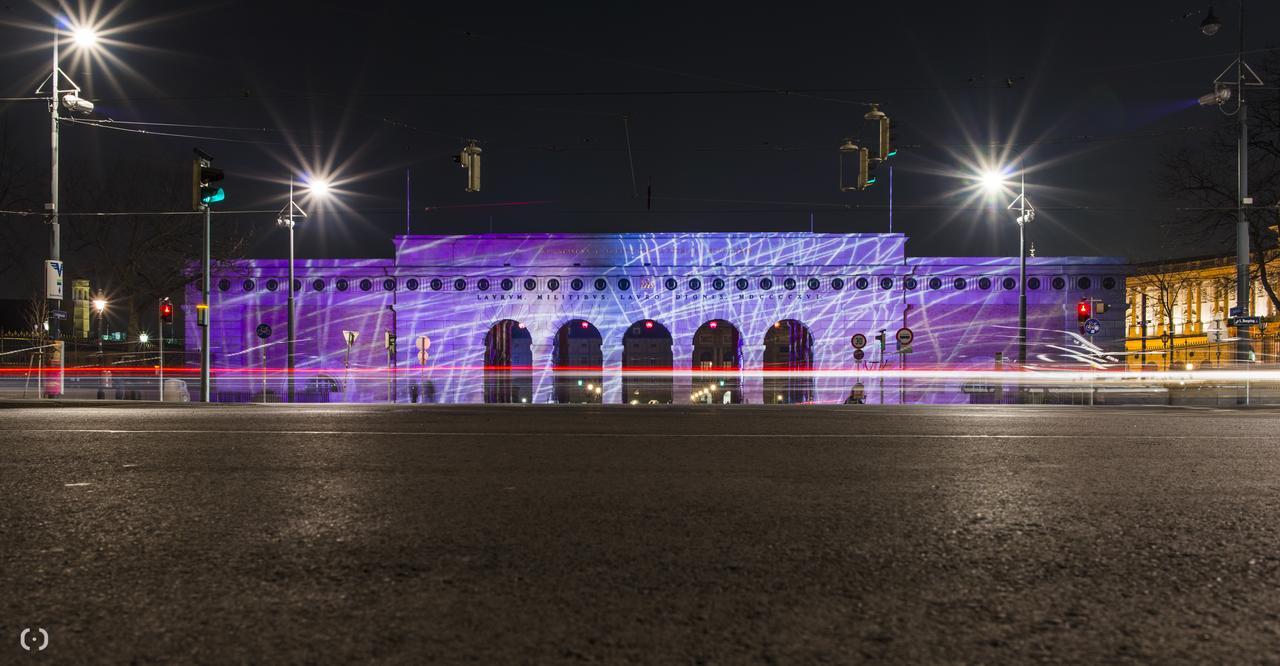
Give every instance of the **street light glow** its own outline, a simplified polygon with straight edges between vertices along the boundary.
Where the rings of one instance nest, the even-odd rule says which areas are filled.
[[[981,174],[980,179],[982,185],[985,190],[990,193],[997,193],[1003,190],[1004,184],[1004,175],[1001,171],[990,170]]]
[[[330,183],[324,179],[317,178],[309,181],[308,186],[310,194],[317,197],[327,197],[331,190]]]
[[[143,344],[147,344],[149,340],[149,335],[144,332],[139,334],[139,343]]]
[[[107,304],[106,300],[102,298],[96,298],[92,300],[92,305],[95,311],[99,314],[103,313]]]
[[[76,45],[83,48],[89,48],[96,45],[98,38],[96,32],[90,27],[79,27],[72,30],[73,39]]]

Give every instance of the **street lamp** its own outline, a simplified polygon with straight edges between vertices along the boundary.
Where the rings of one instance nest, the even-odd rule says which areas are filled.
[[[291,173],[289,184],[289,198],[287,204],[278,214],[277,225],[288,229],[289,244],[287,298],[287,401],[293,403],[295,398],[295,386],[294,381],[296,332],[295,313],[295,248],[294,239],[295,215],[306,219],[307,215],[295,200],[294,178]],[[312,178],[306,183],[310,194],[319,197],[325,197],[330,191],[329,182],[319,178]]]
[[[1025,226],[1034,219],[1035,210],[1026,197],[1025,186],[1025,165],[1022,152],[1015,149],[1018,157],[1019,169],[1019,194],[1008,206],[1008,210],[1016,210],[1018,214],[1016,220],[1019,232],[1019,271],[1018,332],[1017,336],[1018,348],[1018,364],[1023,367],[1026,362],[1027,330]],[[993,195],[1003,194],[1006,186],[1004,170],[992,170],[979,175],[983,188]]]
[[[104,313],[108,304],[103,293],[100,290],[98,294],[92,301],[92,305],[97,317],[97,336],[98,358],[100,373],[99,385],[97,391],[97,399],[104,399],[105,395],[103,373],[106,371],[101,369],[105,367],[103,355],[102,325]]]
[[[49,260],[60,263],[59,186],[59,108],[64,105],[70,111],[86,114],[92,112],[94,104],[80,97],[81,89],[60,70],[60,41],[65,38],[65,31],[60,27],[61,19],[56,18],[53,30],[51,72],[47,80],[50,118],[51,171],[49,213],[50,231]],[[97,42],[97,34],[90,25],[71,26],[72,45],[86,49],[93,49]],[[59,361],[57,365],[59,374],[58,383],[60,393],[63,362]],[[56,298],[54,308],[61,308],[61,298]],[[66,77],[68,88],[61,88],[61,80]],[[43,83],[35,92],[39,96],[45,87]],[[57,353],[62,354],[62,349],[58,348]]]

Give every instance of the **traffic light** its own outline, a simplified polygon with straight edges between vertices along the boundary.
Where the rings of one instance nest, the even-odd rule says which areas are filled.
[[[1092,305],[1088,299],[1080,299],[1076,309],[1078,322],[1081,332],[1083,332],[1085,322],[1092,317]]]
[[[173,324],[173,307],[168,297],[164,297],[160,303],[160,315],[162,323],[167,324]]]
[[[192,202],[193,210],[202,210],[211,204],[223,201],[226,197],[223,188],[211,184],[224,179],[223,170],[211,167],[211,158],[197,151],[197,158],[192,161]]]
[[[882,354],[886,347],[886,342],[887,340],[885,330],[880,330],[874,339],[878,341],[880,350],[881,350]]]
[[[481,155],[482,151],[475,140],[470,140],[458,155],[453,156],[453,161],[468,171],[467,192],[480,192],[481,178]]]
[[[878,126],[877,131],[879,141],[877,153],[871,158],[872,168],[877,164],[897,154],[897,149],[893,145],[892,125],[889,117],[881,111],[876,104],[871,104],[871,110],[863,116],[867,120],[877,122]]]

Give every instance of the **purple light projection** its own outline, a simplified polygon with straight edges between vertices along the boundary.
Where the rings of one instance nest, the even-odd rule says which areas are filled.
[[[855,381],[873,382],[882,357],[874,337],[883,328],[888,339],[883,367],[993,369],[997,352],[1014,359],[1017,333],[1017,262],[1015,257],[980,258],[906,257],[904,234],[675,233],[602,235],[552,234],[394,237],[395,258],[370,260],[301,260],[297,262],[297,387],[307,401],[407,402],[415,385],[422,399],[451,403],[480,402],[499,394],[511,401],[546,402],[575,393],[555,388],[573,362],[571,351],[557,349],[557,334],[569,322],[589,322],[599,334],[603,369],[581,371],[604,382],[598,401],[625,403],[621,372],[628,330],[642,331],[654,321],[671,334],[670,361],[677,371],[668,390],[680,404],[703,379],[683,371],[703,367],[694,333],[712,319],[730,323],[740,335],[737,363],[745,374],[735,383],[733,401],[769,402],[795,395],[814,402],[843,402]],[[284,377],[258,369],[284,367],[287,264],[281,260],[244,261],[213,277],[211,346],[215,400],[251,400],[265,389],[283,395]],[[1028,362],[1061,363],[1077,346],[1075,304],[1084,297],[1104,300],[1111,306],[1093,343],[1106,350],[1122,349],[1125,262],[1119,258],[1041,257],[1028,259]],[[529,340],[503,391],[485,391],[486,358],[514,358],[486,353],[486,335],[504,319]],[[858,372],[805,379],[805,388],[775,394],[758,372],[769,356],[769,367]],[[887,401],[964,402],[959,386],[936,392],[894,391]],[[784,321],[806,348],[793,350],[765,344],[771,328]],[[904,325],[915,331],[910,353],[898,353],[893,333]],[[856,332],[871,338],[862,361],[856,361],[849,339]],[[260,322],[278,332],[264,344],[253,333]],[[199,340],[191,305],[187,306],[187,339]],[[384,347],[388,331],[399,338],[393,358]],[[348,357],[343,331],[355,331],[357,338]],[[416,348],[421,335],[431,342],[425,355]],[[647,350],[666,343],[646,337]],[[198,302],[198,293],[188,292],[187,304]]]

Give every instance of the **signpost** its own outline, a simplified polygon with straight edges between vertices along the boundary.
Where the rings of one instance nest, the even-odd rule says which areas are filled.
[[[1088,318],[1083,325],[1083,329],[1086,334],[1092,336],[1098,334],[1101,329],[1101,322],[1095,318]]]
[[[855,333],[851,338],[851,345],[857,350],[861,350],[867,344],[867,339],[865,335],[861,333]]]
[[[1239,316],[1229,319],[1229,325],[1237,327],[1246,327],[1257,326],[1261,324],[1261,316]]]
[[[895,337],[900,347],[908,349],[914,339],[914,333],[910,328],[902,327],[896,332]]]

